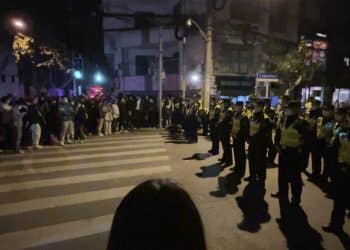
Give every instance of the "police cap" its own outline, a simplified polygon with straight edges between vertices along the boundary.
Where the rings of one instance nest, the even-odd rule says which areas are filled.
[[[236,101],[236,106],[242,106],[243,108],[244,104],[242,101],[238,101],[237,103]]]

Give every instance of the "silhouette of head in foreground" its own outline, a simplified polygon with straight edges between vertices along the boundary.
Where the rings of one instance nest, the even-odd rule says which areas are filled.
[[[194,203],[187,192],[174,182],[167,180],[150,180],[139,185],[127,194],[117,209],[114,217],[109,239],[107,250],[202,250],[206,250],[206,246],[203,225],[198,211]]]

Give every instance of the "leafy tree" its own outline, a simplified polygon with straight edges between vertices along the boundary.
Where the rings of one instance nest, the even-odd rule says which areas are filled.
[[[58,66],[63,71],[66,67],[68,62],[68,58],[62,50],[45,45],[37,43],[33,38],[20,33],[15,35],[12,48],[17,64],[21,60],[23,56],[28,56],[32,62],[35,67],[44,67],[48,68]]]
[[[280,79],[284,82],[288,83],[289,87],[289,91],[293,96],[295,98],[299,98],[300,96],[301,85],[306,81],[310,81],[312,78],[315,72],[320,66],[320,62],[313,62],[310,58],[310,49],[307,44],[304,37],[302,37],[299,42],[298,47],[285,55],[279,55],[269,56],[268,62],[270,66],[272,71],[278,73]]]

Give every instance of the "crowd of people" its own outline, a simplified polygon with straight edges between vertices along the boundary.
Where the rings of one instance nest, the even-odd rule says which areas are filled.
[[[286,96],[281,97],[278,106],[273,110],[270,99],[253,99],[245,104],[241,102],[234,103],[212,99],[209,110],[204,109],[199,96],[188,100],[168,97],[162,101],[162,126],[175,132],[183,129],[185,138],[191,143],[198,143],[198,131],[202,130],[205,136],[210,135],[212,146],[208,153],[218,156],[221,142],[223,154],[219,160],[224,168],[235,164],[233,171],[246,181],[255,183],[264,190],[268,167],[278,166],[278,191],[271,196],[279,199],[281,211],[281,222],[288,217],[289,207],[298,206],[301,202],[303,184],[301,172],[305,172],[311,158],[312,173],[308,173],[310,179],[322,185],[327,195],[334,199],[334,207],[329,225],[323,229],[329,232],[340,232],[344,224],[346,211],[349,206],[350,188],[350,108],[336,108],[331,105],[322,106],[320,101],[311,98],[303,107],[300,102],[291,100]],[[88,135],[106,136],[117,133],[129,132],[141,127],[155,128],[158,123],[158,109],[156,97],[125,96],[121,94],[114,98],[97,97],[92,99],[85,96],[74,98],[49,98],[44,95],[35,98],[17,99],[10,95],[0,98],[0,150],[11,150],[17,153],[23,153],[23,149],[30,148],[40,149],[44,145],[58,145],[63,146],[67,143],[82,143]],[[247,161],[249,168],[249,176],[245,178]],[[293,196],[289,200],[289,185]],[[278,165],[274,162],[278,154]],[[248,153],[245,152],[248,144]]]
[[[157,101],[154,97],[124,96],[120,94],[116,97],[107,98],[103,97],[90,98],[86,96],[82,96],[74,98],[63,97],[59,98],[42,95],[38,97],[26,98],[16,98],[11,95],[4,96],[0,100],[0,150],[18,153],[24,153],[24,149],[30,148],[37,149],[41,149],[43,145],[62,145],[76,143],[82,143],[88,135],[106,136],[118,133],[126,133],[142,127],[146,127],[155,128],[158,123],[158,114]]]

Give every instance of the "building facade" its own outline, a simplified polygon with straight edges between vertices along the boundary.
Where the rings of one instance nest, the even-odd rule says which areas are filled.
[[[165,72],[164,91],[178,93],[182,91],[180,81],[183,68],[187,88],[202,88],[204,80],[205,48],[206,42],[195,27],[188,29],[184,50],[180,47],[180,43],[175,37],[175,27],[172,16],[179,7],[182,15],[190,17],[197,21],[200,27],[205,31],[206,27],[207,0],[195,0],[151,1],[130,0],[126,2],[121,0],[104,0],[104,35],[105,52],[114,70],[116,88],[121,91],[130,92],[150,92],[158,90],[159,27],[155,26],[155,21],[167,23],[164,27],[163,38],[164,42]],[[290,47],[295,45],[298,39],[299,17],[300,0],[293,1],[283,0],[227,0],[224,6],[213,6],[213,34],[214,38],[213,48],[214,74],[215,84],[222,95],[235,96],[246,96],[253,92],[255,87],[255,79],[257,72],[267,72],[264,56],[266,44],[276,50],[286,50]],[[151,25],[149,18],[145,18],[150,13],[155,13],[155,19]],[[191,75],[194,74],[200,75],[199,80],[193,81]]]

